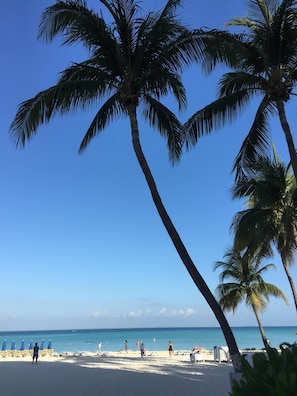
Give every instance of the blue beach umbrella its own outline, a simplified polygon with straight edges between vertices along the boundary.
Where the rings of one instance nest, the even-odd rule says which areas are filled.
[[[29,345],[29,349],[28,347],[29,350],[33,350],[33,342],[32,339]]]
[[[49,340],[48,347],[47,349],[52,349],[52,342],[53,341]]]
[[[24,340],[22,340],[20,348],[20,351],[24,351],[25,349],[25,345]]]
[[[15,342],[13,339],[11,346],[11,350],[15,350],[16,348]]]
[[[40,345],[40,350],[44,350],[44,339],[42,339],[41,346]]]
[[[7,347],[6,342],[6,340],[4,340],[2,346],[2,351],[6,351]]]

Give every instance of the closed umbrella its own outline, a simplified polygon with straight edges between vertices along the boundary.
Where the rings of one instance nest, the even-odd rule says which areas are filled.
[[[11,346],[11,350],[15,350],[16,348],[15,342],[13,339]]]
[[[52,349],[52,342],[53,341],[49,340],[48,347],[47,349]]]
[[[24,340],[22,340],[20,348],[20,351],[24,351],[25,349],[25,345]]]
[[[33,350],[33,342],[32,339],[29,345],[29,349],[28,347],[29,350]]]
[[[7,347],[6,342],[6,340],[4,340],[2,346],[2,351],[6,351]]]
[[[40,345],[40,350],[44,350],[44,339],[42,339],[41,346]]]

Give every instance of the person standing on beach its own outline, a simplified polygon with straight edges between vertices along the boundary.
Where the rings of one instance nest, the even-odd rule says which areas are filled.
[[[98,345],[98,353],[102,353],[101,352],[102,345],[101,340]]]
[[[37,363],[39,351],[39,347],[37,342],[36,342],[33,349],[33,358],[32,365],[34,362],[34,358],[36,361],[36,365]]]
[[[140,347],[141,357],[143,358],[145,354],[145,349],[144,344],[145,343],[141,342]]]
[[[137,351],[140,351],[140,342],[138,339],[136,343]]]
[[[128,341],[126,340],[125,339],[124,346],[126,353],[128,353]]]
[[[173,353],[173,345],[171,341],[169,341],[168,346],[169,356],[171,357]]]

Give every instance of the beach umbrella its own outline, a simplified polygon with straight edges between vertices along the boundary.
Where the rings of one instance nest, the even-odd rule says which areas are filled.
[[[33,350],[33,342],[32,339],[29,345],[29,349],[28,347],[29,350]]]
[[[22,340],[20,348],[20,351],[24,351],[25,349],[25,345],[24,340]]]
[[[40,345],[40,350],[44,350],[44,339],[42,339],[41,346]]]
[[[6,340],[4,340],[2,346],[2,351],[5,351],[7,349]]]
[[[52,342],[53,341],[49,340],[48,347],[47,349],[52,349]]]
[[[15,342],[13,339],[11,346],[11,350],[15,350],[16,348]]]

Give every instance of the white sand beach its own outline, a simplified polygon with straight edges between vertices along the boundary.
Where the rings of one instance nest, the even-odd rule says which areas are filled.
[[[21,357],[10,357],[0,358],[1,396],[18,396],[22,395],[39,396],[94,396],[102,395],[139,396],[159,396],[163,395],[178,396],[228,396],[230,389],[229,373],[234,371],[231,363],[219,363],[213,361],[213,352],[208,351],[204,352],[205,361],[201,361],[194,363],[190,362],[189,353],[176,355],[169,357],[167,352],[157,352],[141,358],[139,353],[129,351],[129,354],[122,352],[99,355],[90,353],[78,354],[55,354],[51,356],[41,356],[37,365],[32,363],[31,356]]]

